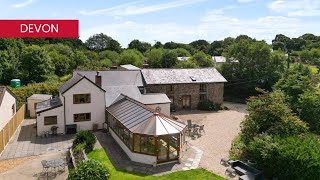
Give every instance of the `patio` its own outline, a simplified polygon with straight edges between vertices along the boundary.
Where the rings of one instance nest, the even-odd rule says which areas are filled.
[[[48,173],[48,177],[44,174],[42,173],[43,169],[41,162],[41,161],[45,160],[64,159],[66,156],[65,152],[60,152],[56,153],[53,153],[41,155],[25,161],[21,164],[5,172],[1,173],[0,174],[1,179],[21,179],[25,180],[38,179],[49,179],[64,180],[67,178],[68,174],[68,168],[66,167],[64,171],[60,170],[56,170],[56,171],[50,169]]]
[[[196,136],[195,138],[187,137],[186,140],[192,145],[197,147],[204,151],[203,156],[200,163],[200,167],[204,168],[224,177],[226,168],[220,164],[220,159],[229,157],[229,152],[231,145],[232,140],[237,136],[240,131],[240,124],[243,119],[248,112],[246,110],[246,105],[242,104],[232,103],[223,103],[231,110],[225,110],[216,112],[196,111],[181,111],[173,114],[176,116],[182,121],[184,121],[187,125],[187,120],[191,120],[192,124],[204,125],[204,133],[199,137]]]
[[[60,135],[52,137],[42,138],[36,136],[36,123],[35,119],[26,119],[22,121],[20,126],[10,140],[8,144],[3,151],[0,156],[0,160],[23,157],[39,155],[54,152],[62,152],[68,149],[68,148],[72,143],[73,135]]]

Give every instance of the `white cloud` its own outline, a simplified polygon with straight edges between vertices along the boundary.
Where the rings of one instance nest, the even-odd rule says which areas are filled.
[[[17,8],[21,8],[29,5],[35,2],[35,0],[26,0],[26,1],[19,3],[10,5],[12,6],[10,7]]]
[[[136,15],[149,13],[180,7],[190,5],[208,0],[174,0],[176,1],[171,1],[166,3],[162,3],[151,5],[145,5],[138,1],[136,2],[128,3],[116,6],[110,8],[94,10],[90,11],[84,10],[80,11],[79,13],[83,15],[102,15],[119,16],[123,16]]]
[[[256,1],[258,0],[236,0],[240,3],[247,3]]]
[[[276,0],[269,4],[269,8],[274,11],[279,13],[283,13],[289,16],[297,16],[295,17],[302,16],[320,16],[320,1],[318,0]]]
[[[176,42],[187,43],[199,39],[205,39],[209,41],[220,40],[230,36],[235,37],[241,34],[244,34],[260,40],[264,40],[270,43],[278,33],[284,34],[290,37],[297,37],[305,33],[310,33],[319,34],[318,30],[320,27],[320,22],[304,21],[297,18],[281,16],[268,16],[257,18],[238,18],[226,15],[224,9],[219,9],[208,12],[205,16],[204,15],[196,25],[188,25],[175,22],[176,23],[165,23],[161,24],[151,23],[142,23],[131,21],[120,22],[118,23],[101,26],[93,27],[80,32],[80,39],[85,40],[90,36],[96,33],[100,33],[102,32],[109,35],[120,42],[123,47],[126,47],[129,42],[134,39],[139,39],[153,44],[155,39],[162,42],[174,41]]]

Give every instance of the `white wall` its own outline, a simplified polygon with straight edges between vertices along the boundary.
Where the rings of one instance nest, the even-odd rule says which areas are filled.
[[[46,111],[37,114],[37,135],[40,137],[44,130],[45,131],[50,131],[51,133],[51,128],[52,126],[56,126],[58,127],[57,131],[60,135],[60,133],[65,133],[64,118],[63,110],[63,106],[62,106]],[[44,125],[44,117],[46,116],[57,116],[57,124],[55,125]]]
[[[105,92],[84,78],[70,89],[60,96],[61,99],[64,104],[65,108],[66,125],[73,124],[77,124],[77,131],[84,130],[92,130],[93,124],[98,124],[98,128],[101,129],[103,128],[103,124],[105,121],[105,110],[106,106],[105,99]],[[79,104],[73,104],[73,94],[86,94],[91,93],[91,103]],[[74,122],[74,118],[73,115],[80,113],[91,113],[91,121],[78,122]],[[65,102],[63,101],[65,97]]]
[[[119,138],[113,131],[110,127],[109,130],[109,131],[111,135],[120,146],[123,150],[128,156],[132,161],[139,162],[141,163],[153,165],[156,164],[157,160],[157,158],[156,156],[146,155],[145,154],[133,153]]]
[[[0,108],[0,130],[6,125],[15,113],[12,109],[13,104],[16,112],[16,101],[15,97],[12,96],[9,92],[5,91],[4,94],[4,95]]]
[[[31,118],[35,118],[36,116],[35,107],[34,109],[34,104],[37,103],[48,100],[49,99],[51,98],[36,99],[28,98],[28,102],[26,103],[28,103],[28,107],[29,115]]]
[[[165,103],[161,104],[157,104],[145,105],[147,106],[155,110],[156,110],[157,107],[160,107],[161,109],[161,113],[166,114],[164,115],[170,116],[170,103]]]

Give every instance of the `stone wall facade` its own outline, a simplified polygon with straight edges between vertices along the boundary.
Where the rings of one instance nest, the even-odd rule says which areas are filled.
[[[195,83],[193,84],[184,84],[162,85],[147,85],[146,88],[146,93],[164,93],[168,96],[171,101],[173,100],[173,104],[177,110],[186,109],[197,109],[198,104],[200,101],[200,95],[203,98],[207,99],[215,103],[223,103],[224,83],[206,83],[201,85],[206,87],[200,91],[200,83]],[[190,108],[183,107],[183,101],[186,99],[190,99]]]

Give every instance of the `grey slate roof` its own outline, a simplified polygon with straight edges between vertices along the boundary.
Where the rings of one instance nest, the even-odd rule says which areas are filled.
[[[102,82],[102,87],[109,86],[128,86],[132,85],[137,86],[143,86],[142,76],[141,75],[140,71],[136,71],[118,70],[107,70],[103,71],[99,71],[99,75],[101,76]],[[77,74],[77,73],[87,77],[89,79],[94,82],[95,82],[95,77],[97,73],[97,71],[85,71],[77,70],[73,72],[73,75]]]
[[[33,94],[33,95],[27,98],[28,99],[40,99],[41,100],[42,99],[47,100],[52,98],[52,95],[44,94]]]
[[[12,96],[16,98],[16,96],[10,89],[3,86],[0,86],[0,106],[1,106],[4,96],[4,95],[6,91],[12,95]]]
[[[225,78],[214,68],[197,68],[195,69],[142,69],[141,71],[146,84],[174,84],[195,83],[206,83],[223,82],[227,82]],[[194,79],[195,81],[191,80]]]
[[[158,135],[175,134],[180,133],[185,129],[186,125],[180,122],[172,120],[167,116],[161,113],[158,113],[139,102],[126,96],[121,94],[117,99],[117,101],[110,106],[107,110],[112,115],[122,124],[132,132],[134,133],[150,135]]]
[[[62,103],[60,98],[58,97],[51,99],[38,103],[37,104],[36,108],[36,112],[39,113],[52,109],[62,106]]]
[[[74,73],[72,78],[71,78],[67,81],[59,88],[59,92],[62,93],[69,89],[71,87],[75,84],[79,82],[83,77],[83,76],[77,73]]]
[[[120,67],[121,67],[128,70],[139,70],[141,69],[131,64],[126,64],[124,65],[120,65]]]
[[[142,96],[137,86],[103,86],[105,87],[101,87],[106,91],[105,95],[106,101],[106,107],[109,107],[121,93],[126,95],[134,99],[138,100]]]
[[[165,94],[155,93],[153,94],[144,94],[140,97],[139,101],[143,103],[144,104],[148,105],[149,104],[154,104],[169,103],[171,102],[167,95]]]

